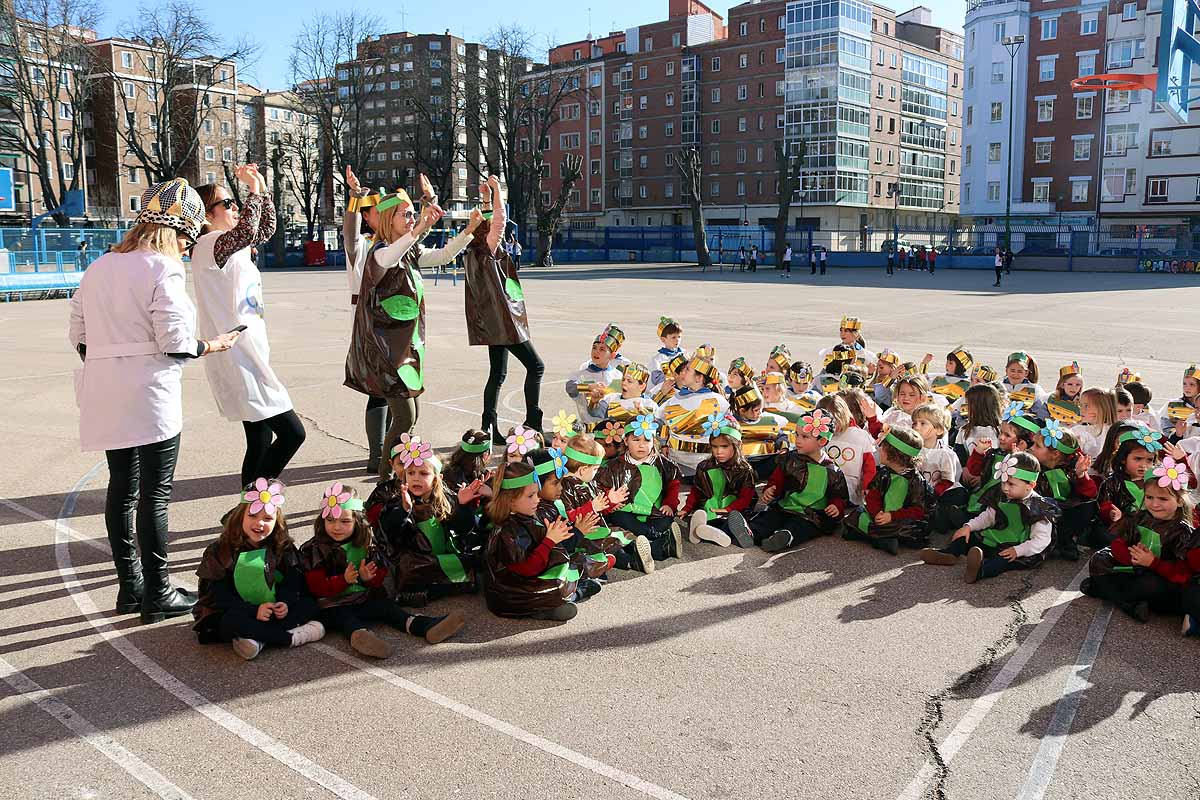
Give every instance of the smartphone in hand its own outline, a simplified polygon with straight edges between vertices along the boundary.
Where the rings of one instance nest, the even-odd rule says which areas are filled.
[[[246,325],[239,325],[229,331],[230,334],[235,332],[239,333],[243,332],[248,329]]]

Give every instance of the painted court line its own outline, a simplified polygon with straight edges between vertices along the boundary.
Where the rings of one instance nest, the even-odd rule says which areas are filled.
[[[1090,673],[1097,657],[1113,612],[1113,606],[1105,602],[1094,616],[1075,663],[1064,684],[1063,691],[1025,782],[1016,800],[1042,800],[1052,780],[1060,757],[1085,692],[1089,685]]]
[[[0,657],[0,678],[25,699],[56,720],[78,737],[86,742],[163,800],[193,800],[191,795],[165,778],[162,774],[109,736],[99,730],[88,720],[43,688],[6,660]]]
[[[128,661],[178,700],[307,779],[324,787],[343,800],[376,800],[373,796],[286,746],[273,737],[212,702],[157,663],[126,638],[106,620],[76,577],[69,550],[69,527],[65,522],[73,513],[78,494],[104,464],[100,462],[81,478],[65,498],[59,518],[55,521],[55,555],[60,577],[80,612],[86,617],[93,628]]]
[[[1073,601],[1082,595],[1078,590],[1079,585],[1088,572],[1086,564],[1060,594],[1043,618],[991,682],[982,696],[978,698],[938,748],[939,753],[945,763],[949,764],[1009,686],[1043,643]],[[927,760],[918,773],[899,796],[899,800],[919,800],[928,784],[935,774],[935,767]]]
[[[596,774],[622,784],[657,800],[688,800],[684,796],[546,739],[403,678],[388,670],[375,666],[326,644],[314,644],[314,648],[342,662],[355,667],[379,679],[429,701],[439,706]]]

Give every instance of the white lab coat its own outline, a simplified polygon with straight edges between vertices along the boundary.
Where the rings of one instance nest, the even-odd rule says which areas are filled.
[[[181,378],[183,360],[163,355],[167,353],[196,353],[195,309],[186,291],[184,266],[181,262],[147,249],[131,253],[105,253],[88,267],[70,304],[69,339],[72,348],[86,345],[86,361],[75,374],[76,399],[80,409],[80,443],[83,451],[117,450],[161,442],[180,434],[183,426]]]
[[[192,256],[193,282],[197,301],[198,319],[197,330],[201,338],[210,339],[241,325],[247,326],[236,347],[229,351],[230,357],[205,359],[205,371],[219,411],[227,420],[249,422],[265,420],[291,410],[293,406],[287,391],[269,364],[270,350],[265,323],[261,276],[248,247],[236,252],[222,268],[215,266],[214,245],[223,231],[211,231],[197,239]]]

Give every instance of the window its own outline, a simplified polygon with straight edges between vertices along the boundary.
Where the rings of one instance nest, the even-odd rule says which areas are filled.
[[[206,161],[215,161],[215,148],[212,146],[206,146],[204,149],[204,157]]]
[[[222,157],[224,161],[229,162],[233,162],[233,149],[229,147],[224,147],[222,153]]]
[[[1041,24],[1041,40],[1045,41],[1057,38],[1057,27],[1058,19],[1056,18],[1043,18]]]
[[[1000,184],[997,180],[992,182],[988,182],[987,187],[987,200],[993,202],[998,202],[1000,199]]]
[[[560,134],[560,140],[559,147],[564,150],[573,149],[578,149],[580,146],[580,134],[577,132],[573,133],[568,133]]]
[[[653,50],[654,40],[653,42],[653,37],[646,37],[644,41],[644,49],[648,52]]]
[[[988,144],[988,161],[994,163],[1000,161],[1001,155],[1001,143],[997,142],[993,142]]]
[[[1122,21],[1132,21],[1136,19],[1137,15],[1137,2],[1128,2],[1123,4],[1122,11]]]
[[[133,53],[123,51],[121,54],[121,59],[122,67],[128,69],[132,68],[133,64]],[[40,50],[40,47],[36,48],[32,47],[29,49]],[[31,41],[37,41],[31,38]]]
[[[1135,124],[1118,124],[1106,126],[1104,150],[1104,155],[1123,155],[1129,150],[1137,147],[1137,137],[1140,125]]]
[[[672,34],[671,45],[672,47],[677,48],[681,46],[681,34],[677,32]]]
[[[971,126],[973,122],[973,106],[967,106],[966,110],[965,119],[965,123],[967,126]]]
[[[1076,119],[1091,119],[1093,115],[1094,101],[1094,96],[1076,96]]]
[[[59,102],[58,107],[58,115],[59,119],[67,120],[71,119],[73,114],[72,105],[66,102]]]
[[[991,109],[990,122],[1000,122],[1003,118],[1003,107],[1001,102],[993,102],[991,105]]]
[[[721,98],[721,91],[720,87],[716,87],[711,89],[711,103],[719,103]]]
[[[1098,29],[1098,12],[1085,13],[1081,15],[1081,27],[1080,31],[1081,35],[1093,35],[1097,33]]]
[[[123,84],[124,97],[132,99],[136,97],[136,89],[135,84],[131,81],[125,81]]]
[[[675,104],[675,96],[673,92],[667,92],[665,95],[665,105],[668,107],[673,107]]]
[[[1110,90],[1107,94],[1106,107],[1105,109],[1106,113],[1112,113],[1128,111],[1132,98],[1132,90]]]
[[[748,55],[744,53],[739,54],[739,68],[743,69],[748,66]]]
[[[993,22],[993,41],[1000,44],[1006,36],[1006,22]]]
[[[638,138],[643,140],[648,137],[648,126],[643,125],[638,127]]]
[[[972,160],[973,148],[971,145],[966,145],[964,148],[964,164],[967,165],[971,164]]]
[[[428,44],[428,49],[432,51],[438,51],[442,50],[442,42],[438,41],[430,41]]]
[[[1040,181],[1033,184],[1032,190],[1032,198],[1034,202],[1046,203],[1049,202],[1049,194],[1051,185],[1049,181]]]
[[[1056,62],[1056,58],[1038,58],[1039,68],[1039,80],[1045,82],[1054,80],[1056,71],[1055,66]]]
[[[1002,62],[992,62],[991,79],[993,83],[1003,83],[1005,79],[1005,74]]]
[[[675,73],[675,63],[673,60],[667,62],[665,66],[665,72],[666,76],[673,76]]]
[[[1090,181],[1078,180],[1071,180],[1071,201],[1075,203],[1084,203],[1088,202],[1089,189]]]
[[[1048,122],[1053,121],[1054,107],[1054,100],[1051,99],[1047,100],[1037,100],[1038,122]]]
[[[639,66],[638,75],[638,80],[646,80],[648,76],[648,67],[644,65]]]
[[[668,138],[673,137],[674,131],[674,126],[673,122],[668,122],[664,124],[664,136]]]
[[[1096,54],[1091,53],[1078,56],[1078,76],[1082,77],[1095,74],[1096,58]]]
[[[138,212],[140,209],[140,196],[134,195],[129,198],[129,207],[131,212]]]
[[[1034,141],[1034,157],[1036,163],[1049,163],[1051,159],[1052,141]]]
[[[639,110],[646,110],[648,105],[648,98],[645,94],[639,97]]]
[[[1074,161],[1088,161],[1091,157],[1091,145],[1092,141],[1090,138],[1074,139],[1073,158]]]
[[[720,192],[720,183],[716,181],[710,182],[710,196],[714,197],[719,196]]]
[[[741,22],[739,26],[739,36],[744,37],[747,35],[747,22]]]
[[[745,101],[748,96],[748,90],[747,86],[743,84],[738,86],[737,93],[737,99],[740,101]]]
[[[721,131],[720,119],[714,119],[711,123],[711,132],[714,134],[719,134]]]
[[[714,57],[711,59],[710,70],[712,72],[719,72],[721,64],[721,57]]]
[[[785,63],[785,47],[780,47],[776,49],[776,63]]]
[[[601,202],[601,189],[592,189],[590,195],[590,201],[592,205],[599,205]]]
[[[736,151],[736,160],[735,158],[737,164],[746,164],[746,151],[744,147],[739,147]]]
[[[1145,52],[1144,39],[1129,39],[1111,42],[1108,46],[1108,68],[1126,68],[1131,66],[1134,58],[1144,58]]]
[[[975,81],[975,70],[973,66],[967,68],[967,88],[969,89],[974,87]]]
[[[747,132],[747,126],[746,117],[738,117],[738,132]]]

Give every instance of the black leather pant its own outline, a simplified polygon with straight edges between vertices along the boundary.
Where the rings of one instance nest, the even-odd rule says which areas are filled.
[[[540,407],[540,387],[544,372],[544,365],[531,340],[522,343],[511,345],[488,345],[490,371],[484,390],[483,420],[485,428],[495,422],[498,415],[497,407],[500,389],[507,376],[508,356],[510,352],[519,360],[526,370],[524,392],[526,411],[525,425],[541,431],[542,415]]]
[[[105,507],[105,523],[117,570],[122,579],[141,570],[149,586],[157,588],[167,582],[168,503],[172,492],[174,475],[180,443],[180,434],[170,439],[138,447],[105,451],[110,475]],[[135,528],[141,556],[138,570],[138,555],[134,545]]]

